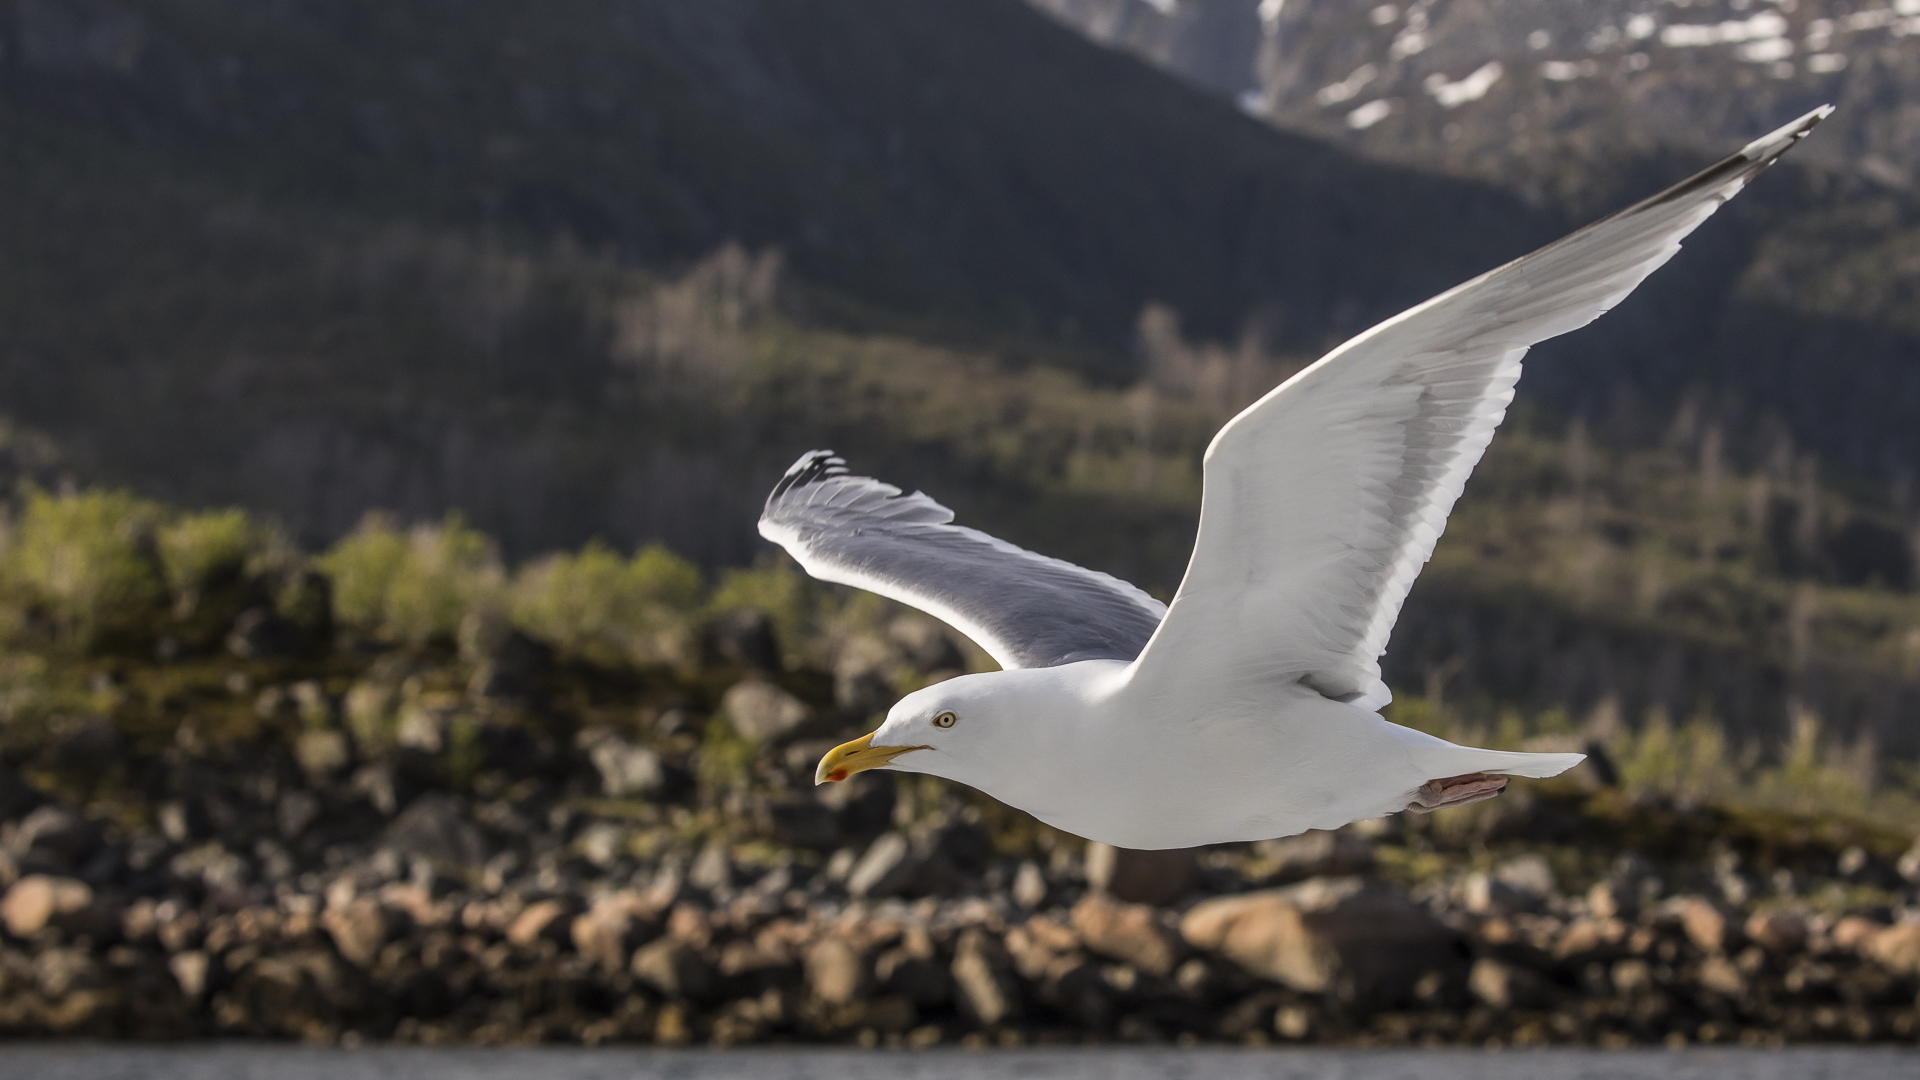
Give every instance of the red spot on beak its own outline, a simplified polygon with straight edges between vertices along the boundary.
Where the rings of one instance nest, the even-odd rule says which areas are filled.
[[[849,775],[846,769],[842,768],[838,768],[829,773],[826,778],[830,782],[835,782],[844,781]]]

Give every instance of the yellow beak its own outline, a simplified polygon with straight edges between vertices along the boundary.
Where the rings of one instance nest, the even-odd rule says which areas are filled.
[[[834,748],[824,755],[816,768],[816,785],[827,782],[843,781],[856,773],[886,766],[899,756],[914,751],[932,748],[926,745],[912,746],[872,746],[873,735],[869,734]]]

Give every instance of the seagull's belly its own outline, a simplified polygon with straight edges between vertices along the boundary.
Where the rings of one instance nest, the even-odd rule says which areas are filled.
[[[1401,742],[1388,735],[1386,722],[1370,712],[1313,695],[1273,708],[1152,725],[1139,740],[1123,740],[1110,728],[1102,746],[1077,755],[1045,785],[1002,798],[1054,826],[1094,840],[1131,848],[1171,848],[1284,836],[1315,828],[1331,828],[1402,809],[1414,789],[1428,778],[1417,773]]]

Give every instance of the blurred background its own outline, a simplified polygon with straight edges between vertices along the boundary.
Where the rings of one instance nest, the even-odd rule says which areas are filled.
[[[1920,1039],[1920,190],[1920,3],[1913,0],[1030,0],[383,0],[0,0],[0,888],[0,1033],[150,1038],[219,1035],[419,1041],[1018,1043],[1065,1041],[1642,1044]],[[991,662],[943,626],[874,598],[809,582],[752,527],[781,469],[812,447],[953,506],[963,522],[1171,595],[1192,544],[1205,442],[1229,416],[1351,333],[1649,193],[1827,101],[1839,110],[1613,314],[1533,353],[1516,402],[1406,607],[1385,660],[1394,720],[1470,742],[1590,753],[1578,773],[1470,809],[1255,845],[1151,856],[1088,847],[954,786],[877,775],[815,793],[811,763],[916,686]]]

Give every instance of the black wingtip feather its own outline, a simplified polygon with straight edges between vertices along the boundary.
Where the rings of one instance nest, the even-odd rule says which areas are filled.
[[[808,452],[792,465],[777,483],[768,500],[769,505],[794,489],[805,487],[831,477],[848,475],[845,461],[832,450],[817,450]]]

